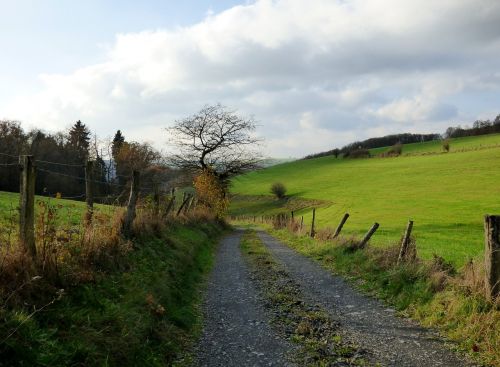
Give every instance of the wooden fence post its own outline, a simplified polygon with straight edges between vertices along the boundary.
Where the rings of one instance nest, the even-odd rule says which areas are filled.
[[[345,213],[341,221],[337,227],[335,232],[332,238],[335,238],[340,234],[343,227],[349,217],[349,213]]]
[[[173,208],[175,200],[175,198],[176,197],[172,196],[164,212],[163,217],[165,218]]]
[[[188,194],[186,198],[186,193],[184,193],[184,198],[182,203],[177,212],[176,216],[179,216],[181,213],[186,204],[190,197]]]
[[[305,217],[301,216],[300,229],[301,231],[303,228],[303,226],[304,218]]]
[[[312,237],[312,239],[315,235],[315,208],[313,208],[312,215],[312,221],[311,226],[310,237]]]
[[[399,264],[405,260],[406,259],[410,243],[410,238],[413,226],[413,221],[409,219],[405,233],[401,242],[400,248],[400,252],[398,257],[397,264]]]
[[[86,199],[86,203],[87,211],[85,217],[85,225],[89,225],[92,223],[93,211],[94,198],[93,191],[93,179],[94,165],[94,161],[89,160],[86,164],[85,169],[85,179]]]
[[[485,229],[485,273],[486,295],[488,299],[494,299],[498,296],[500,296],[500,216],[491,215],[486,215],[484,223]]]
[[[189,197],[188,202],[185,209],[185,213],[190,212],[193,206],[194,206],[195,196],[194,194],[190,194]]]
[[[158,217],[160,212],[160,195],[159,184],[155,182],[154,184],[153,182],[153,196],[154,207],[153,209],[155,218],[156,217]]]
[[[32,257],[36,257],[36,250],[34,230],[34,202],[35,180],[35,174],[34,157],[31,155],[20,156],[21,177],[20,178],[20,206],[19,229],[20,231],[19,236],[20,242],[24,249],[29,252]]]
[[[136,206],[139,194],[140,188],[140,173],[137,171],[133,171],[131,186],[131,188],[127,210],[124,220],[123,225],[123,233],[126,237],[130,237],[131,233],[132,224],[135,218],[136,214]]]
[[[368,231],[359,245],[359,248],[364,248],[372,236],[376,231],[379,227],[379,223],[374,223],[370,230]]]

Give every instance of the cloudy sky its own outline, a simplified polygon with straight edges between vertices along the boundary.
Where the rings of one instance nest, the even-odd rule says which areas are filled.
[[[176,119],[192,114],[205,105],[220,102],[256,119],[260,125],[258,133],[266,139],[265,152],[274,157],[295,157],[341,146],[354,140],[400,132],[443,132],[447,126],[469,123],[478,118],[493,118],[500,113],[500,0],[268,0],[248,1],[214,0],[152,1],[116,0],[65,1],[61,0],[0,0],[0,118],[20,120],[26,128],[37,127],[51,131],[65,128],[79,118],[102,137],[110,136],[120,128],[128,139],[153,142],[158,148],[166,148],[169,138],[164,128]]]

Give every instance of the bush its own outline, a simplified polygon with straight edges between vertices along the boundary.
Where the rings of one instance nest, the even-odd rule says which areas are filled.
[[[398,156],[402,154],[402,151],[403,147],[401,143],[397,143],[390,148],[387,153],[388,156]]]
[[[344,155],[345,159],[346,157],[353,158],[367,158],[371,157],[370,153],[368,149],[361,148],[359,149],[358,149],[346,152]]]
[[[205,169],[202,173],[195,177],[194,181],[194,185],[199,203],[213,213],[219,219],[223,218],[227,210],[229,202],[226,193],[226,191],[223,185],[218,179],[213,171],[209,169]]]
[[[445,152],[449,152],[450,148],[450,144],[448,139],[444,139],[442,143],[442,147]]]
[[[278,199],[281,199],[285,197],[286,191],[287,191],[285,185],[279,182],[275,182],[277,183],[272,184],[270,192],[275,195]]]

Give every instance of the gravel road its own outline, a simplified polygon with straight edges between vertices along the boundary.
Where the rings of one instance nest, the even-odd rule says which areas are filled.
[[[394,311],[373,298],[363,295],[354,289],[341,278],[332,274],[313,261],[291,249],[266,233],[261,231],[257,234],[276,259],[284,265],[292,278],[302,287],[304,295],[314,302],[319,304],[340,322],[341,327],[346,336],[357,343],[385,365],[402,367],[411,366],[449,366],[456,367],[472,365],[446,347],[444,343],[435,332],[418,326],[410,320],[404,319],[394,315]]]
[[[273,332],[269,324],[269,320],[263,308],[263,304],[251,280],[240,250],[240,241],[243,231],[237,230],[223,240],[219,247],[214,268],[210,278],[203,308],[204,318],[204,329],[196,352],[197,366],[291,366],[286,358],[286,354],[292,347]]]

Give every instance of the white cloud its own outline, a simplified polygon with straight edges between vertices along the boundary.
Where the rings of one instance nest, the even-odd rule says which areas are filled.
[[[500,80],[497,61],[500,57],[500,3],[496,0],[350,0],[343,1],[321,0],[261,0],[247,5],[237,6],[219,14],[209,13],[204,21],[189,27],[118,35],[114,44],[109,47],[104,62],[78,69],[72,73],[43,75],[44,92],[29,98],[22,96],[11,104],[7,117],[20,119],[48,129],[61,128],[80,118],[100,134],[109,135],[119,128],[131,136],[163,144],[167,139],[161,129],[174,119],[194,112],[205,104],[220,102],[255,116],[261,123],[260,134],[271,137],[268,152],[277,155],[301,155],[366,137],[369,132],[416,130],[421,126],[443,129],[452,117],[460,114],[460,107],[448,101],[455,95],[473,90],[483,90],[500,95]],[[479,107],[475,114],[484,113]]]

